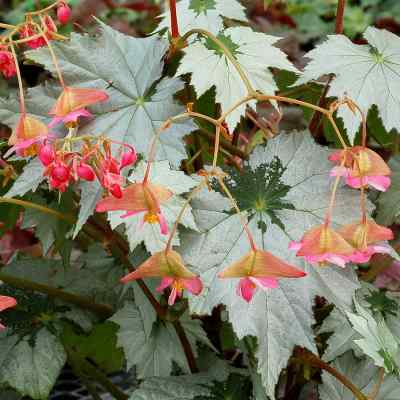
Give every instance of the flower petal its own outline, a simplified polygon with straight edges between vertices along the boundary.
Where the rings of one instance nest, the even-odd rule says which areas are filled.
[[[238,295],[242,297],[246,302],[250,302],[253,296],[256,289],[256,285],[248,278],[241,278],[239,282],[237,289],[237,291]]]
[[[160,284],[156,289],[157,292],[161,292],[168,287],[171,286],[174,281],[174,278],[170,277],[163,277]]]
[[[275,278],[259,278],[249,277],[250,280],[263,290],[269,289],[273,289],[278,287],[278,280]]]
[[[203,285],[201,280],[197,277],[193,278],[182,278],[181,281],[185,289],[195,295],[199,295],[203,289]]]

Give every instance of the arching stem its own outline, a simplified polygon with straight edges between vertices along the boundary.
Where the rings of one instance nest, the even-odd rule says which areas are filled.
[[[239,216],[244,229],[248,237],[248,239],[250,243],[251,248],[254,252],[257,249],[252,235],[248,227],[247,220],[244,218],[242,213],[238,206],[236,201],[232,195],[228,188],[225,184],[222,178],[218,176],[218,181],[221,187],[231,201],[232,205],[236,212]]]
[[[170,17],[171,23],[171,35],[173,39],[179,38],[180,37],[177,16],[176,4],[176,0],[169,0]]]
[[[19,91],[20,112],[24,115],[26,111],[25,104],[25,100],[24,91],[21,74],[19,66],[19,64],[15,49],[13,45],[10,46],[14,61],[16,69]]]

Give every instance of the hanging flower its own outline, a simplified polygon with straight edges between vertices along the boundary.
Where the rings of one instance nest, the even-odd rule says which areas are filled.
[[[27,114],[21,114],[16,127],[9,139],[8,144],[14,146],[6,154],[10,154],[14,151],[21,156],[32,156],[38,154],[39,148],[38,144],[47,138],[49,133],[48,128],[43,122]]]
[[[245,301],[250,302],[257,288],[264,290],[275,288],[278,286],[278,278],[300,278],[306,276],[306,273],[289,264],[288,264],[266,251],[256,250],[252,250],[244,256],[238,261],[234,263],[218,274],[218,278],[241,278],[237,287],[237,294],[242,297]]]
[[[162,278],[160,285],[156,290],[160,292],[170,286],[171,290],[168,301],[169,306],[175,303],[177,297],[181,297],[185,288],[188,291],[197,296],[202,290],[203,286],[201,281],[198,276],[185,267],[182,257],[176,252],[172,250],[162,251],[154,254],[134,271],[125,276],[121,280],[122,283],[126,283],[133,280],[145,278],[160,277]]]
[[[304,257],[306,261],[312,264],[319,264],[327,262],[335,264],[343,268],[347,262],[351,261],[350,257],[354,254],[355,250],[343,237],[328,226],[324,224],[313,228],[305,233],[300,242],[290,242],[289,249],[297,251],[296,255],[300,257]]]
[[[368,262],[373,254],[378,253],[389,253],[391,249],[387,246],[379,243],[380,242],[394,239],[393,238],[393,232],[388,228],[378,225],[372,220],[363,221],[342,226],[338,231],[341,236],[353,246],[356,250],[350,257],[352,262],[361,263]]]
[[[160,227],[161,234],[166,235],[168,232],[168,227],[165,218],[160,209],[160,205],[168,201],[172,195],[171,191],[160,185],[153,184],[147,183],[135,183],[122,190],[121,198],[116,198],[113,196],[106,197],[105,199],[99,201],[96,207],[96,212],[115,211],[126,211],[126,214],[122,216],[122,218],[143,213],[143,223],[147,222],[151,224],[158,223]]]
[[[3,50],[1,46],[0,49],[0,71],[3,75],[7,79],[12,77],[15,76],[17,72],[15,62],[12,53],[6,50]]]
[[[81,88],[65,87],[49,114],[55,116],[48,127],[52,127],[62,122],[68,127],[75,127],[79,117],[90,117],[93,115],[84,108],[97,103],[107,101],[108,96],[104,91],[96,89]]]
[[[0,312],[5,310],[16,306],[17,302],[13,297],[5,296],[1,296],[0,294]],[[0,323],[0,330],[6,329],[5,328],[5,326]]]
[[[332,162],[339,165],[331,169],[331,176],[341,176],[345,177],[346,184],[354,188],[360,188],[364,186],[371,186],[380,191],[386,191],[390,185],[391,181],[390,178],[391,170],[382,158],[375,152],[368,148],[361,146],[355,146],[351,148],[334,152],[329,158]],[[344,166],[339,166],[342,162]]]

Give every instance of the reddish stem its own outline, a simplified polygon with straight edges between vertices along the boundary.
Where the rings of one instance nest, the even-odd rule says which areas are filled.
[[[173,39],[179,38],[180,37],[178,24],[176,6],[176,0],[169,0],[170,15],[171,23],[171,35]]]
[[[339,0],[338,3],[336,16],[335,33],[338,34],[342,34],[344,29],[344,15],[346,3],[346,0]]]

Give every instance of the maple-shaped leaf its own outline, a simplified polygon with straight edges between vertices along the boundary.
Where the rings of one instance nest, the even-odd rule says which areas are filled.
[[[191,73],[191,81],[199,97],[212,87],[216,86],[216,102],[220,103],[223,112],[248,94],[246,87],[235,68],[217,45],[209,39],[199,39],[184,50],[185,54],[177,71],[177,75]],[[254,88],[266,94],[274,94],[278,88],[268,68],[273,67],[290,71],[299,72],[288,60],[286,54],[274,46],[281,38],[254,32],[248,27],[234,27],[229,28],[218,34],[218,38],[229,49],[236,60],[241,66]],[[232,131],[245,111],[246,106],[242,105],[229,115],[226,120],[229,127]],[[248,103],[254,106],[255,101]]]
[[[179,213],[185,202],[185,198],[181,195],[190,191],[198,183],[193,179],[186,175],[181,171],[173,170],[167,161],[153,162],[150,172],[149,181],[152,184],[161,185],[173,193],[172,197],[165,203],[159,206],[165,218],[170,231]],[[113,229],[121,224],[125,224],[125,230],[129,243],[132,252],[139,244],[143,242],[149,252],[154,253],[164,249],[169,236],[161,234],[159,224],[142,223],[144,215],[140,214],[122,218],[120,217],[127,213],[123,211],[113,211],[109,213],[109,220]],[[189,228],[196,230],[197,228],[189,205],[186,209],[179,224]],[[133,182],[140,182],[143,180],[147,163],[142,161],[128,179]],[[177,232],[173,240],[173,245],[179,245],[179,233]]]
[[[176,7],[179,30],[181,35],[192,29],[198,28],[207,30],[215,35],[224,28],[224,17],[235,20],[246,22],[245,8],[236,0],[182,0],[177,3]],[[157,29],[161,30],[166,28],[170,28],[170,15],[169,10],[160,16],[162,19]]]
[[[1,351],[0,362],[0,384],[5,383],[16,390],[21,394],[36,400],[47,399],[66,360],[66,354],[62,345],[58,338],[51,333],[47,328],[41,328],[33,338],[26,336],[20,339],[15,335],[7,336],[7,332],[0,334],[0,347]]]
[[[123,348],[127,362],[127,368],[136,365],[139,378],[158,376],[170,376],[172,369],[172,361],[174,361],[186,372],[190,372],[188,365],[177,335],[171,323],[167,322],[164,323],[160,322],[153,324],[150,336],[147,335],[141,315],[139,310],[133,302],[126,302],[123,308],[122,308],[109,320],[119,325],[119,330],[117,334],[118,342],[118,346]],[[186,313],[181,319],[182,324],[187,333],[188,339],[197,356],[197,350],[196,342],[201,342],[207,346],[212,347],[205,334],[202,328],[200,320],[192,320]]]
[[[217,274],[249,251],[249,244],[238,216],[207,205],[207,193],[203,193],[199,205],[196,197],[191,203],[200,232],[181,232],[181,252],[188,267],[200,275],[204,285],[203,293],[190,299],[191,311],[197,314],[208,314],[219,304],[226,305],[233,328],[239,339],[249,334],[258,337],[258,368],[269,396],[274,399],[274,389],[281,370],[285,367],[295,345],[300,345],[316,352],[312,327],[314,320],[312,309],[315,295],[323,296],[343,309],[351,309],[353,292],[360,286],[352,267],[345,269],[333,266],[322,268],[312,266],[297,258],[288,249],[289,241],[300,239],[305,230],[322,223],[329,201],[332,182],[329,178],[330,164],[328,160],[329,151],[315,143],[308,132],[291,132],[268,141],[267,147],[258,147],[245,165],[241,174],[233,174],[227,183],[238,203],[249,218],[249,227],[259,248],[268,251],[288,262],[306,270],[308,277],[294,280],[280,279],[278,288],[256,293],[249,304],[236,295],[237,280],[219,280]],[[333,217],[334,226],[346,223],[359,215],[359,193],[344,186],[339,186],[338,195]],[[215,200],[215,195],[211,191],[209,205]]]
[[[329,35],[327,40],[308,53],[306,57],[311,60],[307,65],[302,75],[296,83],[299,85],[327,74],[335,74],[327,95],[340,98],[347,96],[359,105],[365,115],[372,105],[376,104],[384,126],[387,131],[394,129],[400,130],[400,115],[398,111],[400,104],[400,38],[396,35],[385,30],[370,27],[362,34],[369,44],[363,45],[357,45],[344,35]],[[337,115],[342,118],[350,140],[353,141],[361,123],[361,118],[358,113],[354,113],[346,107],[341,107]]]
[[[384,320],[380,315],[374,316],[364,308],[355,300],[355,306],[356,312],[347,312],[347,315],[355,331],[361,335],[361,338],[354,341],[361,349],[363,353],[372,358],[376,366],[384,368],[387,373],[393,373],[400,374],[400,342],[393,334]]]
[[[354,330],[346,316],[343,312],[336,308],[335,308],[324,321],[321,327],[318,331],[319,334],[324,333],[331,333],[331,335],[327,341],[327,347],[323,356],[324,360],[331,361],[347,352],[347,351],[352,350],[356,347],[354,343],[354,339],[357,339],[361,336]]]
[[[357,358],[349,351],[334,361],[332,365],[335,369],[343,375],[366,395],[374,392],[376,385],[379,381],[379,370],[370,360],[366,359],[361,360]],[[323,372],[322,377],[323,383],[319,388],[321,400],[353,400],[355,395],[338,380],[327,372]],[[398,379],[393,376],[385,376],[379,391],[374,399],[377,400],[396,400],[400,398],[400,385]]]
[[[87,35],[72,34],[70,41],[63,43],[59,42],[52,44],[66,83],[70,86],[104,89],[109,96],[108,101],[90,108],[94,115],[93,119],[80,129],[79,134],[104,135],[108,138],[133,145],[139,153],[147,154],[150,144],[158,129],[166,119],[183,111],[183,107],[177,105],[173,98],[174,94],[183,88],[183,82],[176,78],[167,78],[160,80],[164,65],[163,59],[169,44],[163,39],[154,36],[146,38],[134,38],[123,34],[100,22],[101,34],[95,38]],[[157,159],[168,160],[174,165],[179,165],[180,161],[186,157],[186,151],[182,138],[195,128],[194,124],[185,121],[169,127],[161,136],[157,151]],[[27,58],[42,65],[55,75],[55,69],[50,53],[46,47],[25,53]],[[49,102],[49,93],[42,90],[41,96],[36,90],[35,99],[39,108],[42,101],[46,107]],[[42,114],[47,114],[50,110],[49,106]],[[41,108],[34,113],[42,113]]]

